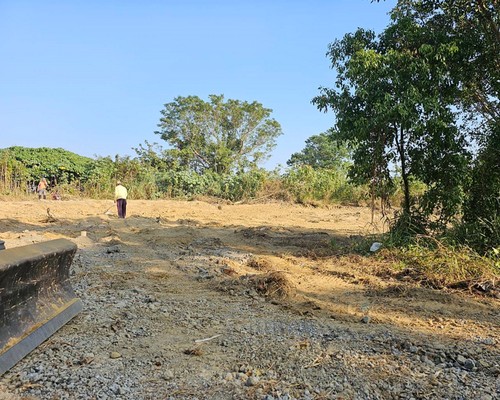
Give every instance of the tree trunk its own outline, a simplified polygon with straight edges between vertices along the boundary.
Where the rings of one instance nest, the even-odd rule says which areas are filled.
[[[404,196],[404,200],[403,209],[405,214],[410,215],[410,194],[408,173],[406,163],[406,159],[404,137],[404,128],[400,126],[399,131],[399,141],[396,134],[396,142],[398,149],[400,157],[401,165],[401,173],[403,182]]]

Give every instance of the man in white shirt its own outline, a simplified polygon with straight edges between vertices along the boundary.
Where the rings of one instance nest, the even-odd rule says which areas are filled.
[[[117,205],[118,217],[121,218],[125,218],[126,216],[127,198],[127,189],[122,185],[120,181],[117,181],[117,184],[115,188],[115,194],[114,199]]]

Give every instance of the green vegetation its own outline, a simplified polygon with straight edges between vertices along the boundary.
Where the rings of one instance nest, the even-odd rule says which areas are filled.
[[[93,162],[92,159],[72,153],[63,149],[40,148],[34,149],[15,146],[7,149],[0,149],[0,187],[4,193],[18,193],[21,191],[29,191],[33,189],[42,177],[46,177],[52,186],[70,185],[78,187],[81,181],[86,179]]]
[[[281,128],[278,122],[270,117],[272,110],[265,108],[258,102],[249,103],[230,99],[225,102],[223,95],[210,95],[208,103],[196,96],[178,97],[173,102],[165,104],[157,133],[173,148],[167,152],[173,161],[175,167],[198,172],[211,171],[217,174],[225,174],[255,168],[261,161],[266,159],[275,145],[275,139],[282,134]]]
[[[380,35],[361,29],[331,43],[327,54],[337,75],[334,88],[321,88],[318,96],[313,99],[319,110],[335,112],[336,120],[334,140],[355,144],[349,176],[354,183],[369,185],[371,194],[383,198],[402,192],[401,210],[390,223],[390,232],[382,238],[387,248],[380,254],[385,254],[397,271],[402,268],[410,277],[434,287],[468,287],[485,291],[497,285],[500,272],[500,105],[499,97],[500,81],[500,13],[498,0],[399,0],[391,15],[392,21]]]
[[[344,171],[325,169],[314,169],[306,164],[289,169],[283,174],[258,168],[233,173],[219,174],[207,169],[202,173],[186,168],[169,168],[169,162],[160,147],[147,143],[137,149],[138,157],[99,157],[95,159],[86,158],[60,149],[14,147],[0,150],[0,194],[21,196],[30,193],[41,177],[47,177],[50,183],[50,188],[68,196],[82,196],[94,198],[109,198],[113,192],[116,180],[121,179],[127,187],[132,198],[156,199],[161,198],[189,198],[210,196],[232,201],[250,200],[260,198],[293,201],[307,204],[318,202],[326,203],[339,202],[350,204],[358,204],[367,200],[365,187],[359,188],[349,183]],[[51,160],[75,160],[71,163],[51,162]]]
[[[453,236],[456,242],[470,246],[484,254],[499,246],[500,184],[500,114],[499,90],[500,18],[499,2],[493,0],[399,0],[391,15],[392,22],[380,35],[361,29],[331,43],[327,54],[337,75],[334,88],[323,88],[313,102],[322,111],[333,111],[336,116],[335,137],[337,141],[355,143],[353,165],[348,174],[353,182],[368,184],[372,192],[383,198],[397,190],[399,178],[403,194],[402,211],[391,228],[403,245],[416,234]],[[412,195],[412,182],[423,184],[423,190],[419,196]]]
[[[405,246],[390,247],[381,251],[377,258],[386,262],[379,267],[382,274],[388,273],[396,278],[413,281],[429,287],[441,289],[445,288],[463,290],[495,296],[498,289],[498,281],[500,274],[500,263],[499,250],[497,249],[489,254],[481,255],[469,247],[461,245],[455,246],[440,241],[432,237],[416,236],[413,241]]]
[[[307,165],[315,169],[325,169],[334,170],[342,174],[347,175],[348,170],[352,163],[352,149],[345,143],[336,140],[336,132],[331,131],[312,136],[306,140],[304,149],[300,152],[292,154],[291,158],[287,162],[288,165],[293,167]]]
[[[346,174],[336,169],[322,168],[315,169],[308,165],[303,165],[292,169],[283,175],[282,185],[292,197],[291,198],[296,202],[304,204],[315,204],[320,203],[327,204],[332,203],[353,204],[358,205],[363,204],[367,204],[369,198],[369,194],[366,186],[356,186],[348,182]]]
[[[437,227],[443,227],[456,215],[463,200],[463,178],[467,169],[467,157],[464,134],[457,129],[452,110],[452,100],[456,93],[449,85],[442,65],[429,58],[420,44],[420,38],[413,32],[403,35],[395,33],[399,27],[391,26],[378,38],[371,32],[361,29],[330,45],[329,54],[333,68],[338,71],[336,89],[322,89],[322,94],[313,100],[321,110],[333,109],[337,117],[337,133],[339,140],[349,140],[357,143],[351,175],[355,181],[372,185],[382,196],[394,189],[394,176],[390,169],[397,165],[403,186],[404,200],[402,205],[405,216],[421,214],[425,219],[433,215],[432,224]],[[411,178],[427,184],[427,189],[418,204],[411,198],[410,187]]]

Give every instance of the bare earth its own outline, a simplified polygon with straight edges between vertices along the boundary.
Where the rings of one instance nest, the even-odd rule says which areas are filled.
[[[369,208],[343,207],[317,208],[277,203],[232,205],[197,201],[129,201],[127,219],[117,219],[113,201],[75,200],[67,201],[0,201],[0,237],[8,248],[59,238],[71,239],[80,247],[72,267],[72,283],[85,308],[82,313],[0,379],[0,400],[22,398],[171,399],[391,399],[493,399],[500,395],[500,312],[498,299],[434,290],[377,274],[381,261],[374,255],[363,256],[334,250],[347,247],[358,237],[383,230],[383,226],[370,223],[371,215]]]

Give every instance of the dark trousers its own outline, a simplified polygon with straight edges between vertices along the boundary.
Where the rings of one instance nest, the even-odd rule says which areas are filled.
[[[126,209],[127,203],[126,199],[118,199],[116,203],[117,205],[118,217],[121,218],[125,218],[126,216]]]

